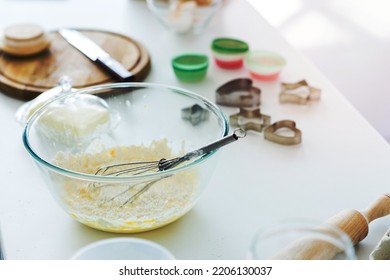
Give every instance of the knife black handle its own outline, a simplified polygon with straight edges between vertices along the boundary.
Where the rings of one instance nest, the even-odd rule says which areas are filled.
[[[129,71],[125,68],[119,62],[114,59],[110,57],[105,57],[107,58],[97,58],[96,62],[97,62],[104,67],[110,71],[113,75],[122,80],[130,81],[133,77],[133,73]]]

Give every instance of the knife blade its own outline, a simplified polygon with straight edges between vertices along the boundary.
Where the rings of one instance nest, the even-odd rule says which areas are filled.
[[[103,67],[116,77],[125,80],[130,80],[133,76],[133,74],[125,68],[125,67],[112,57],[96,43],[86,36],[80,32],[76,30],[70,29],[60,29],[58,32],[67,42],[87,57],[92,61],[95,62]]]

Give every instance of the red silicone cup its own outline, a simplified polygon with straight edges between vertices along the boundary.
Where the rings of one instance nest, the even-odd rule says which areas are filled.
[[[217,65],[222,68],[229,69],[234,69],[241,68],[243,65],[243,59],[240,59],[231,61],[227,61],[216,58],[214,59]]]
[[[226,69],[235,69],[243,67],[243,57],[247,52],[249,48],[248,44],[245,42],[237,39],[224,37],[222,38],[217,38],[213,40],[211,47],[213,54],[215,62],[219,67]]]

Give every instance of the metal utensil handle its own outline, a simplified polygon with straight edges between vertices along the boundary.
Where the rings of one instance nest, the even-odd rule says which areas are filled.
[[[134,75],[124,67],[124,66],[114,59],[110,57],[98,57],[96,61],[97,62],[110,71],[117,77],[123,80],[125,80],[129,81]]]
[[[208,153],[226,145],[236,141],[237,140],[246,136],[246,131],[240,128],[238,128],[230,135],[226,136],[223,138],[207,145],[196,150],[186,154],[185,157],[186,160],[189,160],[195,157],[197,157]]]

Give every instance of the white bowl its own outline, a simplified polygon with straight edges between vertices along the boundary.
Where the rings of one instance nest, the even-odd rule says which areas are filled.
[[[76,260],[173,260],[176,258],[166,248],[154,242],[138,238],[111,238],[92,243],[79,250],[71,259]]]

